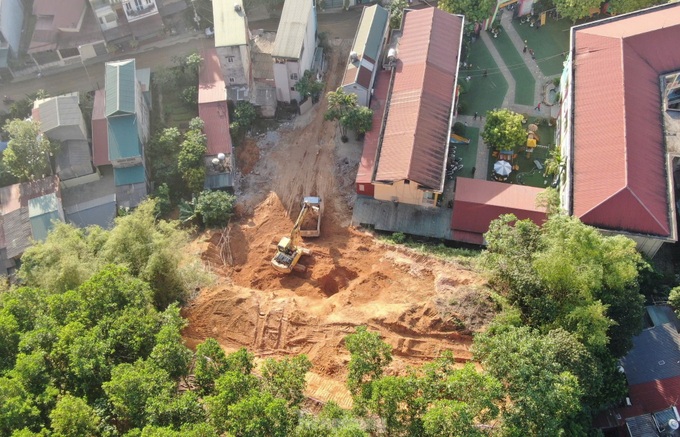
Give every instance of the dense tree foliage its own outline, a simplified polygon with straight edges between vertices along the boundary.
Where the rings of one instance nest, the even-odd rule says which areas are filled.
[[[591,15],[591,11],[598,11],[602,2],[599,0],[553,0],[554,4],[558,11],[562,16],[575,22],[582,18],[588,17]]]
[[[164,308],[174,301],[184,302],[187,290],[184,277],[190,273],[179,267],[183,256],[181,249],[188,241],[187,233],[180,230],[176,222],[156,221],[154,201],[143,202],[132,214],[117,218],[115,227],[108,232],[97,227],[81,229],[63,223],[57,224],[46,240],[31,247],[24,253],[19,275],[27,285],[62,292],[76,288],[104,265],[114,263],[126,266],[131,274],[148,282],[154,294],[154,301],[158,308]]]
[[[213,191],[207,190],[201,192],[195,203],[195,213],[201,220],[205,226],[212,227],[225,226],[231,218],[236,197],[229,193],[222,191]]]
[[[303,101],[311,97],[313,102],[318,101],[319,97],[325,86],[323,82],[316,80],[315,73],[310,70],[306,70],[303,75],[298,81],[295,85],[295,89],[301,96]]]
[[[525,128],[523,126],[523,116],[508,109],[499,109],[488,111],[486,116],[484,129],[481,134],[484,141],[488,146],[498,150],[515,150],[522,145],[526,143],[527,135]]]
[[[611,12],[615,14],[622,14],[646,8],[657,5],[663,4],[669,2],[666,0],[612,0],[610,3]]]
[[[50,161],[52,152],[56,150],[57,145],[50,142],[48,138],[41,133],[39,122],[28,120],[14,119],[7,121],[3,129],[9,136],[8,146],[2,155],[3,164],[7,171],[22,181],[28,181],[40,179],[47,175],[51,174]]]
[[[327,99],[328,103],[326,112],[324,116],[326,120],[332,121],[336,120],[340,122],[341,132],[342,137],[346,140],[347,128],[351,127],[346,121],[348,114],[357,107],[357,95],[352,93],[346,93],[342,87],[338,87],[336,91],[331,91],[327,93]]]
[[[466,21],[469,20],[472,22],[480,22],[486,20],[493,14],[496,4],[496,0],[444,0],[439,2],[438,7],[447,12],[454,14],[460,14],[465,15]]]

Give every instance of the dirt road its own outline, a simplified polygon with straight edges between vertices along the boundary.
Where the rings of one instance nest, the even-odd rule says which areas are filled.
[[[229,227],[228,236],[218,233],[207,235],[200,245],[204,260],[220,273],[220,283],[203,291],[184,311],[190,322],[184,334],[189,344],[193,346],[207,337],[214,337],[229,351],[245,345],[259,357],[307,353],[314,366],[308,378],[308,396],[322,401],[333,400],[346,407],[351,406],[351,399],[344,385],[348,356],[342,340],[360,324],[379,332],[394,348],[395,361],[390,368],[390,373],[400,373],[409,365],[420,364],[436,357],[444,350],[452,350],[459,361],[470,360],[471,333],[483,328],[493,313],[482,278],[465,266],[415,255],[380,243],[368,234],[347,227],[352,214],[348,203],[361,150],[359,144],[337,142],[335,123],[324,121],[325,103],[324,98],[313,110],[276,132],[270,132],[260,138],[257,149],[245,155],[260,156],[254,169],[242,179],[239,200],[240,218]],[[273,254],[270,244],[290,232],[304,195],[319,195],[325,203],[321,237],[304,241],[313,254],[300,260],[308,269],[304,274],[279,274],[268,264]],[[336,40],[331,54],[327,90],[337,89],[349,50],[349,41]]]

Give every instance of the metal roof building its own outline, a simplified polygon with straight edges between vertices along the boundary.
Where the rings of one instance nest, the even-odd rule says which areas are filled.
[[[368,106],[370,98],[370,94],[375,76],[380,69],[380,55],[387,33],[389,16],[387,10],[378,5],[374,5],[363,9],[361,17],[350,54],[342,84],[345,91],[357,94],[359,105]]]
[[[314,8],[314,0],[286,0],[284,4],[275,42],[271,57],[278,58],[299,59],[302,53],[305,36],[308,24],[310,19],[314,19],[312,12]],[[314,50],[311,46],[307,50]]]
[[[213,12],[215,39],[215,47],[247,45],[248,41],[247,34],[248,33],[247,22],[242,0],[236,0],[232,2],[222,1],[217,1],[213,2]]]
[[[406,11],[403,20],[403,32],[397,48],[397,58],[389,100],[382,142],[379,146],[377,165],[373,181],[389,183],[397,181],[409,180],[425,188],[442,192],[444,184],[444,174],[458,63],[458,58],[463,28],[464,18],[435,8]]]
[[[585,223],[605,230],[664,241],[676,241],[676,223],[672,182],[673,164],[669,154],[680,157],[680,140],[667,133],[677,131],[680,125],[675,117],[668,117],[664,105],[663,76],[680,69],[680,4],[675,3],[647,9],[572,28],[570,87],[565,97],[571,101],[574,116],[561,122],[572,129],[571,154],[571,177],[567,198],[569,212],[578,217]]]

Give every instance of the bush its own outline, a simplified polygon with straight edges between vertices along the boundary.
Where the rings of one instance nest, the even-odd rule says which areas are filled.
[[[209,191],[205,190],[199,195],[196,201],[195,208],[195,212],[201,219],[204,225],[210,227],[223,226],[227,224],[233,212],[233,208],[235,201],[235,196],[222,191]]]
[[[404,233],[398,232],[392,234],[391,239],[394,243],[398,244],[402,244],[406,242],[406,236]]]
[[[461,122],[457,122],[453,125],[452,132],[458,135],[464,135],[465,133],[465,125]]]
[[[198,104],[198,88],[195,86],[191,86],[186,88],[182,91],[182,98],[185,104],[193,108]]]

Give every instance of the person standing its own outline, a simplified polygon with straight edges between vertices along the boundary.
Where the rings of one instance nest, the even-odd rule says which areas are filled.
[[[527,44],[527,40],[524,40],[523,54],[524,53],[526,53],[528,48]]]
[[[539,102],[534,109],[537,111],[540,111],[541,109],[541,102]]]
[[[474,120],[476,120],[478,116],[478,112],[476,112],[478,111],[474,112],[473,119]]]

